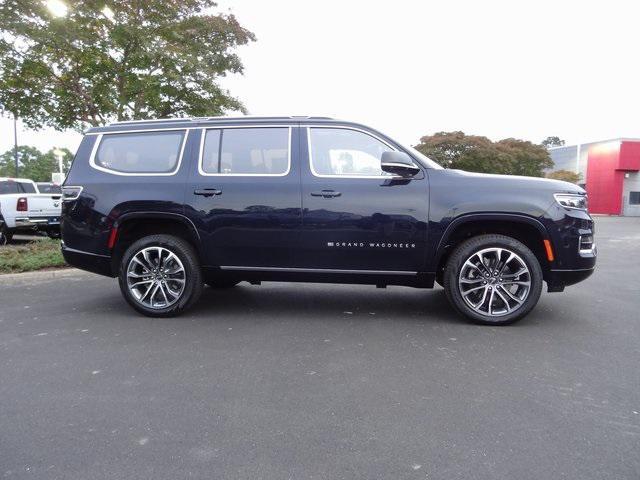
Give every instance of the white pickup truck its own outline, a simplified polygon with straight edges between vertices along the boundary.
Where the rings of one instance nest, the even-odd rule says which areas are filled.
[[[35,183],[28,179],[0,177],[0,245],[10,242],[14,233],[20,232],[31,233],[35,231],[43,231],[53,238],[58,238],[60,234],[60,221],[62,200],[60,193],[40,193]]]

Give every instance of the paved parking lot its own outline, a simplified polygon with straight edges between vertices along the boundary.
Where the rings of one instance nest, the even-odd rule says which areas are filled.
[[[597,218],[599,263],[593,278],[560,294],[545,294],[531,316],[510,328],[472,326],[452,313],[441,289],[430,291],[401,288],[284,284],[244,285],[224,292],[207,289],[196,308],[179,319],[154,320],[138,316],[121,299],[116,281],[78,272],[0,278],[0,478],[77,479],[489,479],[635,479],[640,478],[640,218]]]

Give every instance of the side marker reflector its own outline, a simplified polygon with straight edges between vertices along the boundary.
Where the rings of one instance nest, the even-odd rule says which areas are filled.
[[[550,262],[554,261],[554,255],[550,241],[548,239],[544,239],[543,242],[545,247],[547,258]]]
[[[113,227],[111,230],[110,235],[108,241],[108,248],[112,250],[115,245],[117,237],[117,231],[118,231],[117,227]]]

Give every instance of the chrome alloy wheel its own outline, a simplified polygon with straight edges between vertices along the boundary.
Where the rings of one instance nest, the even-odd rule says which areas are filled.
[[[531,289],[531,274],[525,262],[516,253],[504,248],[495,247],[481,250],[470,256],[462,266],[458,279],[458,286],[460,293],[467,305],[480,314],[486,316],[497,317],[509,314],[520,308],[525,302]]]
[[[127,268],[127,286],[134,299],[147,308],[158,309],[166,308],[176,303],[184,292],[186,280],[186,273],[183,265],[179,258],[171,251],[162,247],[147,247],[136,253],[131,259]]]

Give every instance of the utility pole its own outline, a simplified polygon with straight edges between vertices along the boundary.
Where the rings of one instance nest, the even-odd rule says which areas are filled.
[[[17,118],[15,114],[14,115],[14,149],[15,171],[15,176],[19,178],[19,172],[18,151],[17,130]]]

